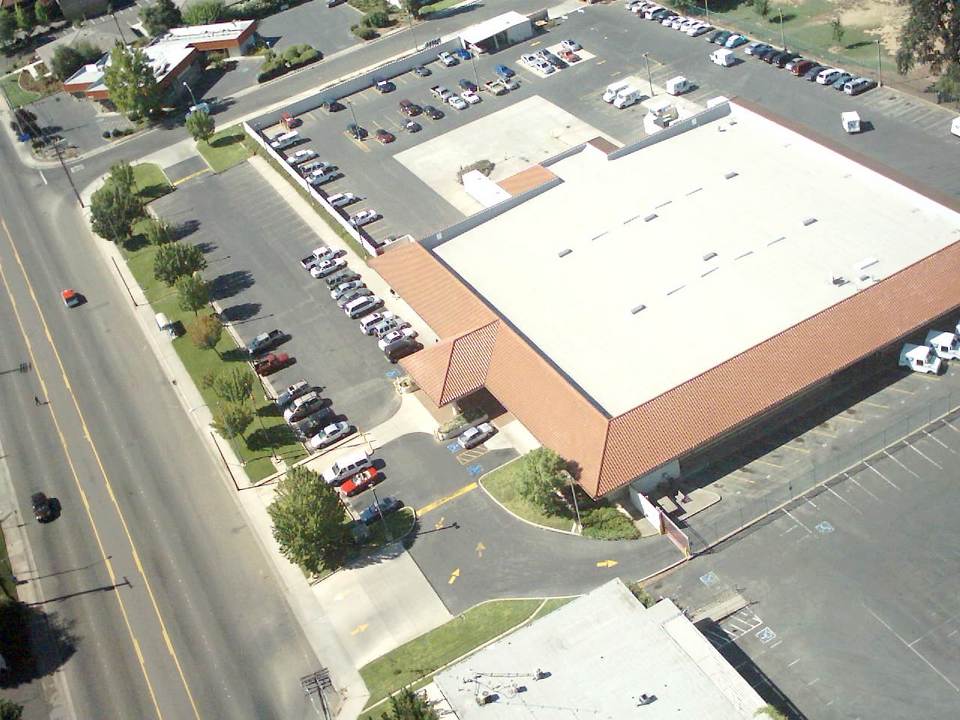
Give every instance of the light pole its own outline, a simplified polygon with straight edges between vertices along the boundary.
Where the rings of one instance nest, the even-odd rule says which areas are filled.
[[[377,509],[378,514],[383,525],[386,541],[389,543],[393,542],[393,537],[385,521],[376,492],[375,487],[371,488]]]
[[[783,25],[783,21],[782,8],[778,8],[781,39],[781,44],[786,51],[787,49],[785,43]]]
[[[476,84],[479,90],[481,85],[477,68],[475,60],[475,57],[473,53],[471,53],[471,59],[475,75],[476,80]]]
[[[709,24],[709,9],[708,0],[704,0],[705,6],[706,19]]]
[[[881,40],[877,38],[876,42],[877,46],[878,68],[878,85],[882,87],[883,85],[882,76],[881,53]]]
[[[360,140],[360,130],[359,126],[352,102],[348,99],[344,98],[345,101],[350,109],[354,127],[354,135],[357,140]]]
[[[192,101],[192,105],[195,107],[197,104],[196,99],[192,90],[188,83],[186,81],[182,81],[182,85],[187,89],[190,95]]]
[[[642,55],[645,61],[648,78],[649,85],[650,89],[650,97],[654,97],[654,91],[652,83],[652,77],[649,66],[649,60],[648,53],[644,51],[643,55]]]

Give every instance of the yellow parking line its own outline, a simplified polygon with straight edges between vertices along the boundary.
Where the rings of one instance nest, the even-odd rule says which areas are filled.
[[[444,497],[438,499],[417,510],[417,515],[421,516],[457,498],[474,490],[478,487],[478,483],[473,482]]]
[[[867,400],[862,400],[859,404],[865,405],[871,407],[888,410],[889,409],[889,405],[882,404]]]
[[[812,428],[807,432],[815,434],[822,435],[832,438],[830,439],[834,439],[838,436],[836,434],[817,428]]]
[[[834,420],[844,420],[861,424],[864,423],[864,420],[855,417],[851,417],[847,415],[841,415],[843,414],[834,416]]]
[[[914,391],[904,389],[892,386],[885,388],[890,391],[899,392],[905,394],[911,394],[909,395],[915,394]]]
[[[785,467],[782,464],[773,462],[768,460],[765,460],[761,458],[757,458],[752,461],[754,463],[761,463],[772,466],[777,468],[781,468]]]
[[[787,449],[805,453],[809,454],[812,451],[807,448],[803,447],[799,447],[787,444],[781,446],[781,449]]]
[[[207,167],[191,174],[172,183],[174,187],[178,186],[196,177],[208,172],[211,172],[211,168]]]

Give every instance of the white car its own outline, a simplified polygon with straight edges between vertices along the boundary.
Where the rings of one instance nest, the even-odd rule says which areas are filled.
[[[520,62],[532,68],[539,60],[538,56],[531,54],[525,54],[520,57]]]
[[[571,39],[566,39],[561,44],[561,49],[566,50],[573,52],[577,51],[582,50],[582,46],[576,41]]]
[[[341,284],[335,287],[330,293],[332,300],[338,300],[349,292],[365,287],[364,281],[359,280],[353,280]]]
[[[691,28],[685,33],[692,37],[697,37],[706,33],[714,27],[706,23],[701,23],[703,24],[696,25]]]
[[[339,256],[339,251],[325,246],[319,246],[313,250],[312,255],[319,262],[326,260],[332,259]]]
[[[534,67],[538,71],[545,75],[548,75],[556,71],[555,70],[554,66],[547,62],[543,60],[538,60]]]
[[[330,445],[354,432],[354,428],[346,421],[340,421],[329,425],[325,427],[317,434],[307,440],[306,445],[309,451],[316,451]]]
[[[481,102],[481,98],[476,92],[468,90],[464,90],[461,94],[462,99],[466,101],[469,104],[476,104]]]
[[[360,298],[365,297],[372,296],[372,292],[369,288],[365,287],[355,288],[347,291],[342,294],[337,301],[337,304],[340,309],[344,309],[349,303]]]
[[[844,71],[839,68],[830,68],[822,71],[817,75],[816,80],[817,83],[823,85],[831,85]]]
[[[312,149],[305,149],[301,150],[298,150],[287,157],[287,162],[293,165],[299,165],[315,158],[318,156],[317,152]]]
[[[374,326],[383,321],[392,319],[395,315],[389,311],[384,311],[382,312],[375,312],[365,316],[360,319],[360,325],[362,333],[366,335],[372,335]]]
[[[452,107],[458,110],[466,109],[468,105],[466,101],[458,95],[454,94],[447,99],[447,103]]]
[[[520,86],[520,82],[514,77],[509,78],[500,78],[499,81],[507,90],[517,90]]]
[[[334,208],[339,208],[360,200],[360,197],[353,193],[337,193],[328,197],[327,200]]]
[[[380,216],[376,210],[367,208],[369,209],[364,209],[350,217],[349,221],[353,226],[358,228],[373,222],[379,218]]]
[[[462,449],[469,449],[475,447],[496,434],[496,428],[489,423],[484,422],[474,427],[469,428],[458,437],[457,441]]]
[[[370,334],[380,339],[393,330],[406,328],[410,324],[397,317],[392,317],[382,320],[371,327]]]
[[[310,273],[313,277],[318,279],[323,278],[337,271],[346,267],[346,261],[342,258],[336,259],[329,259],[321,262],[310,268]]]
[[[437,57],[444,66],[450,67],[458,64],[458,60],[452,55],[448,52],[444,51],[439,53]]]
[[[398,328],[391,330],[380,337],[378,343],[378,347],[383,350],[390,345],[404,339],[415,339],[418,334],[416,330],[410,327],[407,327],[402,329]]]
[[[326,169],[324,170],[318,170],[309,174],[306,178],[307,182],[313,185],[322,185],[340,176],[342,174],[337,170]]]
[[[671,29],[678,30],[684,23],[688,21],[688,18],[682,16],[678,16],[673,18],[668,24]]]

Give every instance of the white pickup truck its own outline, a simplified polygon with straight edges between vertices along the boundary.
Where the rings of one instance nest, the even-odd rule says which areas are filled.
[[[438,98],[441,102],[446,102],[453,94],[450,90],[442,86],[437,85],[430,88],[431,94]]]

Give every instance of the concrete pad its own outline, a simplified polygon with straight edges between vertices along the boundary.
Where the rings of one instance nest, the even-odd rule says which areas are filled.
[[[330,625],[335,628],[341,643],[357,669],[374,659],[448,621],[452,618],[409,554],[398,543],[367,560],[365,566],[339,572],[318,585],[314,593]]]
[[[457,169],[480,160],[489,160],[496,165],[489,178],[496,182],[571,147],[598,136],[607,137],[597,129],[540,96],[534,96],[398,154],[393,157],[460,211],[469,215],[483,208],[465,192],[456,179]],[[449,113],[459,112],[447,107]]]

